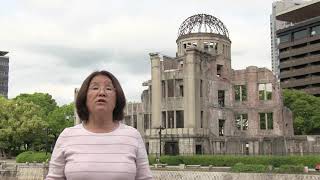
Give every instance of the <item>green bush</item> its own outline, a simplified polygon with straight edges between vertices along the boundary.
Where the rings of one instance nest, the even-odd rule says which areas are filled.
[[[156,156],[150,156],[148,157],[149,161],[150,166],[151,165],[156,163]]]
[[[234,172],[252,172],[261,173],[266,172],[268,171],[268,167],[264,165],[254,164],[248,164],[238,163],[233,166],[232,165],[231,171]]]
[[[277,171],[275,172],[284,173],[302,173],[304,170],[304,166],[302,165],[281,165]]]
[[[247,156],[225,155],[197,155],[193,156],[161,156],[160,162],[170,165],[177,165],[182,164],[191,165],[195,165],[210,166],[208,165],[217,166],[224,166],[231,167],[238,163],[258,165],[264,165],[266,166],[270,165],[274,167],[279,167],[282,165],[290,164],[291,165],[301,165],[310,167],[314,167],[315,164],[320,162],[320,155],[300,156]],[[155,157],[149,157],[150,164],[155,164]]]
[[[30,163],[37,162],[37,163],[46,162],[50,159],[51,155],[50,153],[47,153],[47,156],[45,152],[39,152],[27,151],[22,153],[21,153],[16,157],[16,161],[17,163],[21,163],[30,162]]]

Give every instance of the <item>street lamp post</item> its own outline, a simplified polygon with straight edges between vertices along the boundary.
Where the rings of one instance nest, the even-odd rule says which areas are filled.
[[[166,129],[164,127],[160,126],[158,126],[160,127],[156,129],[159,129],[159,141],[160,139],[159,145],[160,143],[159,148],[159,158],[161,155],[161,147],[162,137],[161,133],[163,129]]]
[[[46,131],[46,154],[47,156],[48,148],[48,134],[49,128],[47,126]]]

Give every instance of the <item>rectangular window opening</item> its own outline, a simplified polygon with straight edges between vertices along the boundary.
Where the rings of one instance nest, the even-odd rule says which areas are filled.
[[[225,120],[219,119],[219,136],[224,136],[224,132],[225,126],[224,128],[225,124]]]
[[[258,85],[259,95],[259,100],[271,100],[272,98],[272,84],[270,83],[263,83]]]
[[[168,97],[174,97],[174,80],[173,79],[169,79],[168,81],[167,79],[168,93]]]
[[[217,77],[221,77],[222,73],[222,71],[223,65],[217,65]]]
[[[184,128],[184,116],[183,111],[176,111],[176,128]]]
[[[164,128],[168,127],[166,125],[166,111],[162,111],[162,127]]]
[[[200,128],[203,128],[203,119],[204,121],[203,117],[204,119],[203,115],[203,111],[201,111],[200,117],[201,115],[200,120]]]
[[[219,107],[225,107],[225,91],[223,90],[218,90],[218,101]]]
[[[235,100],[238,101],[246,101],[247,99],[247,90],[246,85],[235,85]]]
[[[168,128],[174,128],[174,111],[167,111],[168,115]]]
[[[267,129],[272,130],[273,128],[273,113],[271,112],[267,113],[259,113],[260,121],[260,128],[261,130],[265,130]]]

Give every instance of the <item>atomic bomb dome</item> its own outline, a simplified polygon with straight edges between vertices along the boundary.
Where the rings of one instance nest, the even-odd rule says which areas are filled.
[[[193,33],[210,33],[219,34],[228,38],[229,38],[229,34],[227,29],[223,23],[222,21],[221,21],[217,18],[211,15],[205,14],[199,14],[188,17],[182,24],[181,23],[178,33],[178,38],[181,36]]]

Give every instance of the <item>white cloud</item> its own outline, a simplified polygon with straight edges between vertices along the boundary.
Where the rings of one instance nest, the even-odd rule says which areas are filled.
[[[21,93],[31,93],[37,91],[50,93],[61,104],[67,103],[73,100],[73,92],[92,71],[104,69],[109,70],[119,78],[128,100],[139,101],[143,88],[142,83],[150,78],[150,62],[148,52],[160,52],[170,56],[175,56],[176,46],[175,42],[180,24],[187,18],[197,13],[206,13],[217,17],[225,24],[229,31],[232,44],[232,60],[233,68],[238,69],[251,65],[271,67],[270,50],[269,15],[271,11],[271,0],[264,1],[256,0],[239,1],[229,0],[222,1],[214,0],[182,0],[172,1],[168,0],[160,1],[140,0],[136,1],[122,0],[113,1],[93,0],[89,1],[83,0],[26,0],[19,4],[13,1],[6,2],[2,7],[6,7],[0,14],[1,27],[0,40],[1,38],[0,50],[9,51],[10,60],[9,89],[9,97],[14,97]]]

